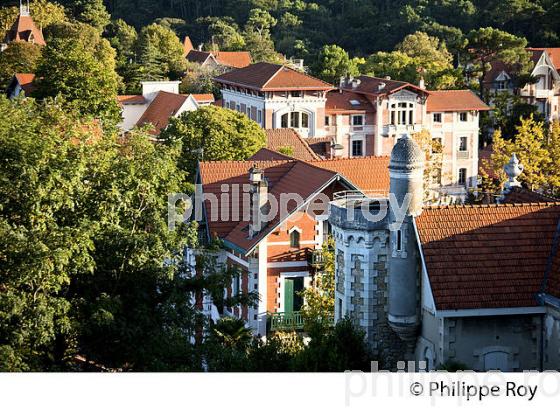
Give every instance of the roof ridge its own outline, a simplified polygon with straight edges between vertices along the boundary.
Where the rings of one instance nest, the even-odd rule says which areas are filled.
[[[530,207],[539,206],[544,208],[549,207],[556,206],[560,206],[560,201],[555,201],[553,202],[537,202],[515,203],[486,204],[461,204],[439,205],[426,205],[422,208],[425,210],[446,209],[462,209],[485,208],[502,208],[525,207]]]
[[[312,161],[306,161],[309,162],[319,162],[323,163],[328,162],[335,162],[350,161],[354,161],[368,159],[380,158],[378,159],[386,158],[390,158],[390,156],[388,155],[379,156],[371,155],[367,155],[369,156],[355,157],[350,158],[346,157],[334,158],[319,159]]]

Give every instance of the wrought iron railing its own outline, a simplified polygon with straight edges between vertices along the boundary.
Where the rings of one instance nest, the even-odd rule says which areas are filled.
[[[270,331],[285,330],[302,330],[304,326],[303,314],[299,311],[294,312],[287,313],[283,312],[275,313],[270,314]]]
[[[324,266],[325,260],[322,250],[314,250],[308,253],[308,262],[313,268],[318,269],[322,268]]]

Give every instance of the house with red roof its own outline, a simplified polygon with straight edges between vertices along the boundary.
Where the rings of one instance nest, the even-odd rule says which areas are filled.
[[[392,151],[389,163],[389,199],[373,195],[339,195],[331,202],[329,220],[335,243],[335,322],[348,316],[365,331],[369,344],[385,361],[388,369],[395,369],[398,361],[414,361],[429,371],[456,361],[475,371],[510,371],[558,369],[560,365],[560,261],[558,252],[560,244],[560,203],[522,188],[516,180],[522,169],[514,156],[505,170],[509,178],[500,201],[486,205],[425,206],[422,202],[422,183],[425,160],[422,150],[410,137],[400,138]]]
[[[329,232],[328,215],[328,204],[335,192],[355,190],[387,192],[388,186],[388,159],[383,157],[366,157],[358,159],[309,160],[304,161],[264,148],[247,161],[216,161],[199,163],[197,175],[198,197],[203,199],[200,217],[200,236],[206,244],[218,238],[223,245],[216,258],[222,264],[238,270],[239,275],[224,292],[229,295],[252,291],[258,292],[260,299],[257,307],[234,307],[218,313],[243,318],[256,335],[264,336],[271,331],[290,327],[301,329],[303,323],[300,312],[304,302],[299,292],[312,284],[316,270],[321,266],[321,249],[326,236]],[[205,302],[202,306],[212,306],[211,300]]]
[[[558,120],[560,117],[560,48],[527,48],[533,66],[530,74],[536,79],[535,83],[526,84],[522,88],[516,87],[514,83],[515,69],[500,61],[497,61],[491,64],[491,68],[486,74],[484,80],[484,88],[492,95],[500,93],[508,93],[517,95],[521,97],[528,103],[534,105],[547,121]]]
[[[188,62],[197,64],[204,68],[208,68],[209,70],[222,69],[228,70],[238,68],[243,68],[248,66],[252,63],[251,54],[247,51],[203,51],[200,46],[199,49],[194,49],[192,42],[190,37],[186,36],[183,43],[183,53]]]
[[[117,97],[121,110],[122,121],[119,125],[120,129],[125,132],[130,130],[136,126],[141,126],[149,124],[153,126],[153,134],[158,135],[169,123],[170,118],[178,116],[187,111],[193,111],[203,106],[209,105],[214,103],[214,96],[211,94],[179,94],[179,81],[147,81],[142,83],[142,95],[121,95]]]
[[[400,135],[428,130],[433,138],[438,140],[443,148],[443,162],[440,180],[435,182],[444,188],[445,193],[463,196],[467,188],[476,186],[478,173],[478,141],[480,112],[490,109],[470,90],[429,91],[421,84],[417,86],[409,83],[389,79],[364,76],[342,79],[338,88],[290,67],[266,63],[259,63],[220,75],[214,79],[221,87],[224,107],[242,112],[266,129],[295,129],[314,149],[325,157],[340,157],[353,158],[365,156],[388,156]]]
[[[30,14],[29,6],[21,4],[20,7],[20,13],[10,29],[6,33],[0,46],[0,52],[4,50],[8,45],[9,43],[21,41],[36,44],[41,46],[46,45],[41,29],[36,26]]]

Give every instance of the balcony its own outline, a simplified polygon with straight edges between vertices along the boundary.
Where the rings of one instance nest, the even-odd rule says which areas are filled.
[[[316,269],[319,269],[323,267],[325,262],[324,260],[324,256],[322,250],[314,250],[308,253],[308,261],[309,265]]]
[[[383,125],[383,135],[398,135],[406,133],[419,133],[422,129],[422,124],[409,125]]]
[[[536,89],[535,93],[535,97],[538,99],[546,99],[554,96],[554,90],[550,89]]]
[[[299,311],[287,313],[283,312],[275,313],[270,314],[270,331],[282,331],[299,330],[303,330],[304,325],[303,314]]]
[[[457,159],[469,159],[470,157],[470,152],[468,151],[457,151]]]
[[[304,328],[304,324],[305,322],[303,318],[302,312],[298,311],[293,312],[289,313],[282,312],[269,314],[270,324],[269,331],[302,331]],[[334,326],[334,316],[330,315],[322,318],[322,322],[325,319],[328,326]]]

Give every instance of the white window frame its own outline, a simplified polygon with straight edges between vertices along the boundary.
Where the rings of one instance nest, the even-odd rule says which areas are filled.
[[[431,114],[433,115],[432,120],[433,118],[433,123],[440,124],[444,123],[443,122],[443,113],[439,112]],[[436,121],[436,115],[440,116],[439,117],[439,121]]]
[[[354,127],[363,127],[365,124],[365,116],[361,114],[357,114],[359,115],[351,115],[351,125]],[[358,124],[354,124],[354,120],[358,118],[362,119],[361,120],[361,124],[357,125]]]
[[[356,138],[350,140],[350,157],[355,158],[360,158],[365,156],[365,143],[363,138]],[[358,141],[361,145],[361,155],[355,155],[354,152],[354,143]]]
[[[469,121],[469,113],[467,111],[463,111],[458,113],[458,121],[464,123]],[[465,120],[462,119],[463,114],[465,116]]]

